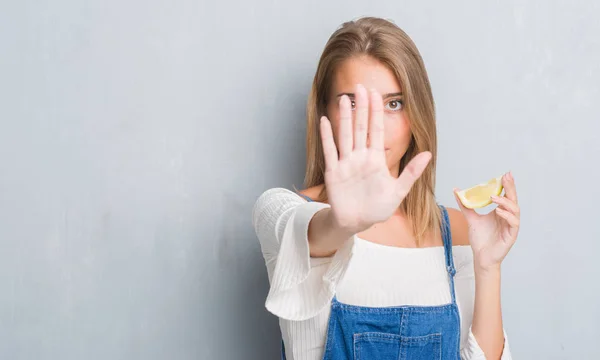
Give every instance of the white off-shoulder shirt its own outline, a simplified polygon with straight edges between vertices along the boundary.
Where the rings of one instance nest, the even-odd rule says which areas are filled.
[[[330,206],[324,203],[308,201],[292,191],[282,188],[274,188],[266,191],[258,198],[253,209],[253,225],[261,245],[270,283],[270,288],[266,302],[267,310],[278,316],[287,360],[320,360],[323,355],[331,303],[334,293],[340,302],[353,305],[375,307],[410,305],[442,305],[451,302],[450,288],[443,247],[415,248],[399,248],[372,243],[355,236],[347,241],[331,258],[310,258],[307,235],[309,222],[316,212]],[[486,359],[470,329],[473,315],[475,287],[472,251],[470,246],[453,246],[453,257],[456,269],[455,288],[461,323],[461,338],[460,347],[461,359]],[[505,333],[505,343],[502,360],[512,359]]]

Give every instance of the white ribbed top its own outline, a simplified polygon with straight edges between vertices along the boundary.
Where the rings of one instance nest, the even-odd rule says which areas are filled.
[[[292,191],[282,188],[274,188],[264,192],[257,201],[253,210],[253,224],[261,245],[271,286],[266,302],[266,308],[280,318],[280,326],[288,360],[315,360],[322,359],[330,310],[330,303],[335,293],[340,302],[354,305],[374,307],[409,305],[441,305],[449,303],[451,299],[443,247],[417,248],[399,248],[372,243],[355,236],[347,242],[331,258],[310,258],[307,237],[308,224],[316,212],[330,206],[323,203],[307,201]],[[470,246],[453,246],[453,256],[456,268],[455,288],[461,323],[461,359],[486,359],[470,329],[473,314],[474,294],[474,276],[472,252]],[[512,359],[506,338],[502,360]]]

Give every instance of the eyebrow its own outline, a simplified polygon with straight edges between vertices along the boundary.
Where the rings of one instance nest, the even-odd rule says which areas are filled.
[[[403,95],[402,92],[397,92],[395,93],[388,93],[383,95],[382,98],[384,99],[392,97],[401,96]],[[336,96],[336,97],[340,97],[344,95],[346,95],[351,98],[354,98],[356,94],[352,93],[341,93],[337,95]]]

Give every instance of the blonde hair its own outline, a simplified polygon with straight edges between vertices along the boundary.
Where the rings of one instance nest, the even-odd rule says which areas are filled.
[[[412,135],[411,143],[400,162],[400,173],[413,157],[423,151],[430,151],[433,156],[431,162],[401,204],[400,208],[404,211],[412,224],[413,233],[419,245],[427,231],[438,231],[441,220],[441,214],[436,202],[434,193],[437,144],[434,102],[430,84],[422,58],[414,43],[406,33],[392,22],[380,18],[367,17],[345,23],[331,35],[320,58],[308,100],[307,109],[306,170],[304,183],[305,189],[324,183],[325,164],[319,128],[319,120],[322,115],[326,115],[327,102],[330,97],[330,89],[336,67],[348,58],[367,55],[381,62],[391,69],[402,86],[404,109],[410,124]],[[316,201],[326,201],[327,195],[325,185]]]

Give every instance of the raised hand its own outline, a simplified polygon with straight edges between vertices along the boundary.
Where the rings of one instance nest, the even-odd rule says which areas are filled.
[[[502,178],[502,184],[505,190],[505,196],[500,197],[496,196],[492,196],[492,201],[499,205],[495,210],[485,215],[480,215],[473,210],[465,208],[456,194],[459,189],[455,189],[455,195],[457,202],[467,221],[469,228],[469,239],[474,254],[474,258],[476,269],[486,270],[491,268],[498,267],[514,244],[518,234],[520,223],[520,208],[518,204],[516,188],[512,173],[507,173]]]
[[[325,116],[321,118],[320,129],[326,165],[325,180],[329,202],[334,221],[352,233],[358,233],[377,223],[388,219],[399,206],[408,193],[414,183],[421,175],[431,158],[431,153],[423,152],[414,157],[407,165],[398,178],[391,175],[387,166],[384,145],[383,101],[381,95],[373,90],[368,94],[364,86],[358,85],[355,93],[356,111],[354,125],[350,100],[345,94],[340,99],[340,120],[337,147],[334,141],[331,123]],[[367,131],[369,140],[367,145]]]

